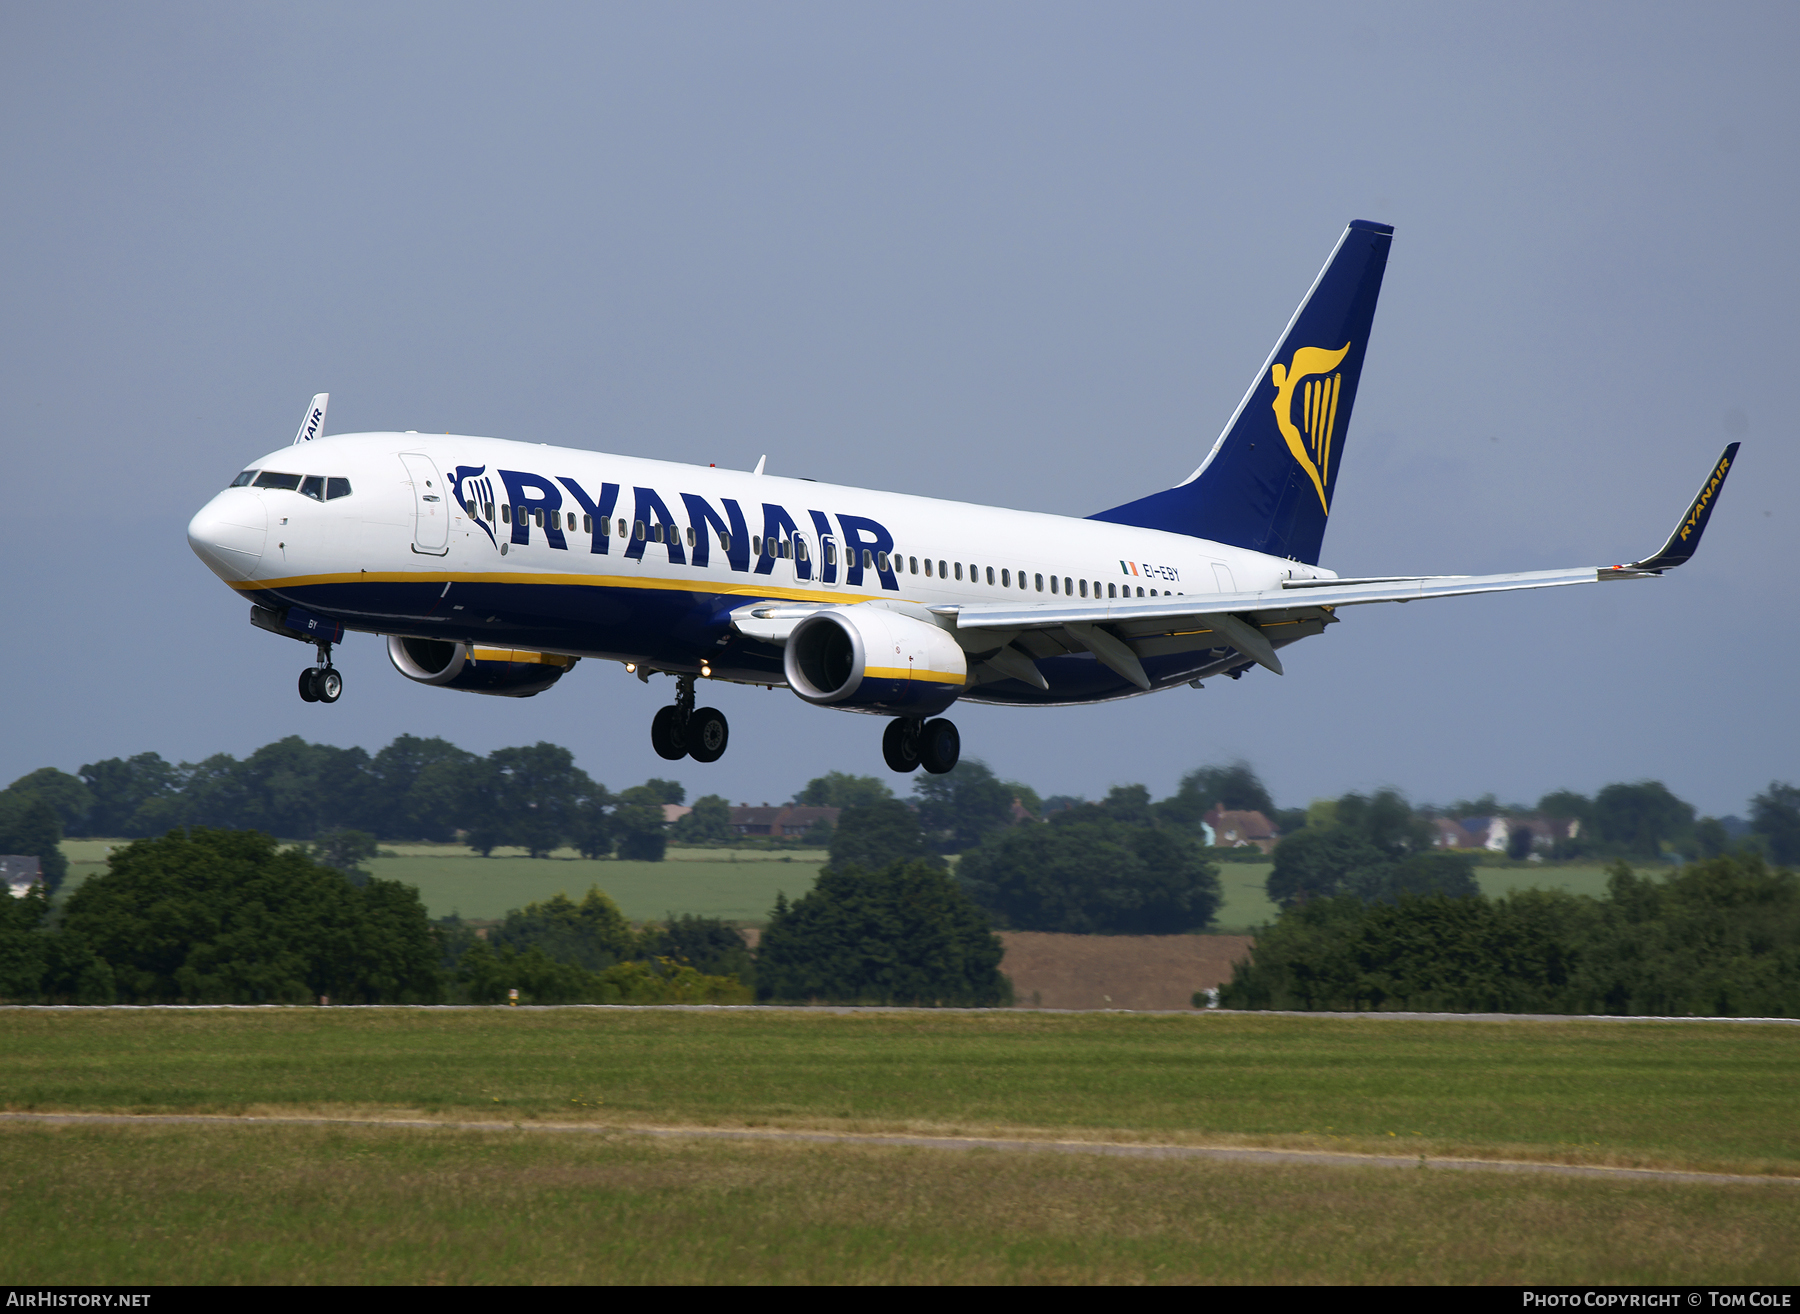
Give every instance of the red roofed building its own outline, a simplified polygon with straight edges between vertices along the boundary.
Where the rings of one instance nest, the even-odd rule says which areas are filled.
[[[1266,853],[1272,852],[1280,837],[1273,825],[1260,811],[1230,811],[1215,807],[1203,817],[1203,822],[1214,831],[1214,846],[1228,848],[1255,847]]]
[[[788,805],[772,806],[765,804],[754,807],[744,804],[730,809],[730,824],[734,833],[744,836],[765,836],[782,837],[803,836],[821,821],[829,821],[835,828],[840,812],[840,808]]]

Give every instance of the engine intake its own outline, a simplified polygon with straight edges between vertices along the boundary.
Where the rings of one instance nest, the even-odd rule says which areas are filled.
[[[784,673],[790,687],[805,701],[824,706],[883,715],[932,716],[947,708],[963,692],[968,674],[965,655],[954,639],[936,625],[883,608],[858,605],[821,610],[798,622],[790,633],[784,651]]]
[[[531,697],[551,687],[580,659],[528,650],[475,647],[459,642],[389,635],[387,652],[394,667],[409,679],[430,685],[492,696]]]

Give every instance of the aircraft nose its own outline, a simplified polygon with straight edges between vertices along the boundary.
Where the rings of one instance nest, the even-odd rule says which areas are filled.
[[[214,573],[227,582],[247,579],[258,565],[265,545],[267,529],[267,513],[261,496],[248,488],[223,491],[198,512],[188,524],[187,537],[191,548]]]

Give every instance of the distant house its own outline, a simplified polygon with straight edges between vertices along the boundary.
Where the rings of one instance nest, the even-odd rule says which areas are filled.
[[[1435,829],[1434,844],[1440,848],[1507,852],[1513,836],[1522,831],[1530,832],[1532,851],[1547,851],[1560,841],[1574,838],[1579,834],[1580,821],[1572,819],[1555,819],[1534,816],[1449,819],[1439,818],[1432,822]]]
[[[1506,852],[1512,828],[1508,818],[1502,817],[1461,819],[1460,824],[1475,842],[1472,846],[1495,852]]]
[[[1216,807],[1203,817],[1203,824],[1212,829],[1214,846],[1229,848],[1255,847],[1266,853],[1272,852],[1280,837],[1272,823],[1259,811],[1224,810]]]
[[[0,880],[5,883],[11,897],[22,897],[28,892],[31,886],[41,881],[41,866],[39,857],[27,855],[0,855]]]
[[[744,803],[730,809],[730,826],[735,834],[748,837],[764,836],[775,837],[803,836],[821,821],[829,821],[835,828],[840,812],[840,808],[790,805],[771,806],[766,803],[753,807]]]
[[[692,812],[693,808],[678,804],[662,804],[661,808],[664,820],[666,824],[672,825],[682,817]]]
[[[1431,823],[1434,830],[1433,842],[1435,847],[1442,849],[1476,849],[1484,846],[1484,839],[1479,840],[1459,822],[1446,818],[1436,818]]]

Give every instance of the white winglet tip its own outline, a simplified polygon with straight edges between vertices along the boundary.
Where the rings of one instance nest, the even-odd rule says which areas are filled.
[[[328,392],[315,395],[308,407],[306,415],[294,440],[294,445],[314,439],[321,435],[329,398]]]

